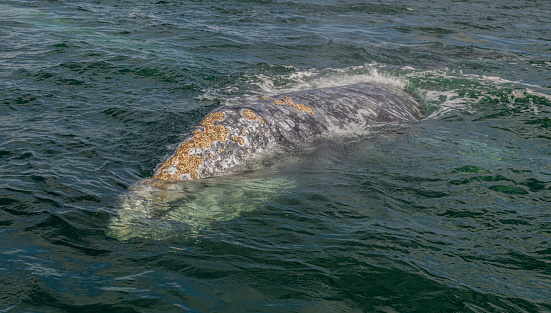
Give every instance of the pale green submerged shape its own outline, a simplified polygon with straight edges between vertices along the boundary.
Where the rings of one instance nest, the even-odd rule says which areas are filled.
[[[122,241],[148,238],[159,240],[175,237],[196,237],[208,234],[211,223],[230,220],[262,207],[263,203],[271,201],[281,192],[294,187],[292,181],[280,178],[215,178],[198,181],[172,181],[146,180],[138,183],[120,198],[121,205],[117,216],[110,221],[108,235]]]

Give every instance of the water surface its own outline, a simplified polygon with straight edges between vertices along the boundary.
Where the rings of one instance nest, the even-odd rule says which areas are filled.
[[[551,30],[548,23],[551,7],[548,1],[372,1],[368,3],[355,1],[125,1],[0,1],[0,312],[501,312],[551,312],[551,165]],[[366,129],[352,135],[322,138],[285,149],[247,173],[166,187],[173,201],[160,201],[151,215],[147,201],[140,207],[124,206],[135,189],[211,109],[285,92],[350,84],[369,80],[403,86],[417,97],[428,115],[422,122]],[[118,226],[117,217],[146,212],[135,225]]]

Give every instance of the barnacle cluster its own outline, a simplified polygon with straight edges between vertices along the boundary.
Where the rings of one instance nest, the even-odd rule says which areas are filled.
[[[233,140],[239,143],[239,145],[243,145],[244,143],[244,138],[236,135],[235,135],[232,137],[232,141]]]
[[[249,109],[246,109],[242,111],[242,113],[243,117],[247,119],[252,121],[253,120],[259,120],[260,124],[264,124],[264,120],[259,116],[253,112],[253,111]]]
[[[282,104],[287,104],[297,110],[303,113],[307,113],[313,115],[315,115],[311,107],[307,106],[302,103],[298,103],[293,102],[292,98],[286,96],[282,99],[275,99],[271,97],[260,97],[259,100],[271,100],[274,105],[278,106]]]
[[[218,140],[224,142],[230,131],[225,125],[214,125],[214,121],[223,121],[226,115],[222,112],[212,112],[200,124],[200,125],[192,134],[192,138],[182,143],[177,149],[174,155],[159,167],[157,175],[153,178],[164,180],[180,180],[185,175],[189,175],[190,180],[198,178],[198,168],[205,159],[203,155],[198,156],[190,153],[190,149],[205,149],[210,148],[212,143]],[[210,154],[209,157],[214,158]]]

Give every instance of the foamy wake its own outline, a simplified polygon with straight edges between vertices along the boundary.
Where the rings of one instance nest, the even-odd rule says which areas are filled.
[[[355,66],[339,69],[299,69],[292,66],[285,66],[287,73],[274,75],[260,74],[245,74],[230,86],[207,90],[197,99],[219,99],[223,105],[236,105],[254,100],[261,96],[271,96],[279,94],[310,89],[334,87],[365,82],[375,83],[392,86],[412,93],[427,112],[427,118],[439,118],[460,111],[465,111],[472,113],[477,110],[477,106],[485,101],[492,100],[500,101],[504,105],[514,106],[518,100],[529,103],[531,97],[536,96],[551,101],[551,93],[542,87],[509,80],[493,76],[485,76],[445,70],[420,70],[407,66],[399,68],[395,67],[390,67],[375,63]],[[535,104],[531,109],[537,114],[538,109]]]

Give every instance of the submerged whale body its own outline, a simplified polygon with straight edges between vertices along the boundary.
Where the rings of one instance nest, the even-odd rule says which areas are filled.
[[[163,180],[184,180],[206,178],[225,174],[250,159],[279,143],[295,142],[323,134],[340,131],[352,131],[359,128],[380,123],[390,123],[417,120],[422,117],[421,109],[411,95],[396,87],[370,83],[362,83],[353,85],[294,92],[272,97],[262,97],[257,100],[236,106],[222,106],[206,116],[197,128],[176,150],[168,159],[157,168],[153,178]]]
[[[271,97],[266,97],[238,106],[223,106],[208,114],[186,140],[180,144],[174,153],[156,169],[153,179],[146,179],[137,183],[121,196],[121,205],[109,226],[109,235],[122,241],[130,241],[142,238],[165,239],[177,236],[197,238],[209,234],[210,224],[230,220],[248,212],[252,212],[279,195],[283,190],[296,188],[292,179],[254,172],[250,175],[230,178],[224,177],[203,181],[197,179],[217,176],[240,171],[242,165],[254,160],[261,160],[263,155],[273,155],[270,149],[286,143],[297,143],[308,139],[340,132],[350,133],[371,125],[417,120],[422,117],[420,107],[409,94],[395,87],[369,83],[297,92]],[[278,159],[277,166],[285,167],[289,159]],[[180,184],[177,180],[196,180]]]

